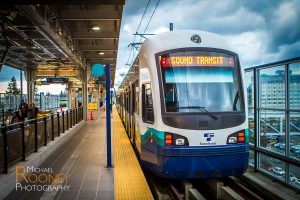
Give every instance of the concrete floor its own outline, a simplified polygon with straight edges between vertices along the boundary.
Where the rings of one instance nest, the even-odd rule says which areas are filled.
[[[106,168],[106,135],[105,112],[99,111],[93,111],[94,120],[89,120],[84,127],[80,130],[64,145],[56,150],[48,159],[44,161],[40,168],[51,168],[53,174],[61,174],[68,175],[67,181],[63,183],[55,184],[52,181],[52,186],[57,185],[65,186],[65,190],[53,191],[26,191],[28,192],[20,191],[14,191],[5,198],[10,200],[17,199],[26,199],[30,200],[37,199],[61,199],[65,200],[72,199],[72,200],[81,199],[87,200],[92,199],[114,199],[114,173],[112,168]],[[25,186],[30,184],[22,182]],[[66,189],[68,185],[70,189]]]

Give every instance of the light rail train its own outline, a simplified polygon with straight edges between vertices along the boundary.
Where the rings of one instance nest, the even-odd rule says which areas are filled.
[[[116,97],[116,107],[130,139],[137,152],[143,166],[161,177],[181,179],[190,178],[202,178],[223,177],[243,174],[248,166],[248,127],[247,108],[241,68],[237,54],[231,51],[225,40],[220,36],[212,33],[200,31],[172,31],[156,35],[144,41],[139,54],[119,88]]]

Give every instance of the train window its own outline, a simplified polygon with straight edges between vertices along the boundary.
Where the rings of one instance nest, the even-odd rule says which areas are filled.
[[[143,121],[148,123],[152,123],[154,122],[154,118],[153,103],[152,98],[151,85],[148,83],[142,85],[142,117]]]
[[[178,52],[162,55],[160,59],[164,97],[166,112],[204,112],[203,109],[204,109],[210,112],[236,112],[241,111],[242,103],[241,101],[242,91],[240,91],[241,80],[238,76],[238,67],[234,56],[225,53],[200,51],[189,51],[185,52]]]

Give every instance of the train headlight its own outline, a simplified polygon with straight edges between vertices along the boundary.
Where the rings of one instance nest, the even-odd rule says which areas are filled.
[[[176,145],[184,145],[185,144],[185,140],[182,138],[178,138],[180,139],[176,139],[175,142]]]
[[[234,144],[232,143],[237,143],[237,137],[231,136],[233,137],[229,137],[228,139],[228,143]]]
[[[246,141],[245,137],[245,133],[244,130],[242,130],[237,132],[236,132],[228,136],[227,140],[227,144],[243,143],[247,142]]]
[[[184,136],[172,133],[167,133],[169,132],[165,133],[165,145],[168,146],[188,146],[189,144],[189,143],[186,137],[184,137]]]

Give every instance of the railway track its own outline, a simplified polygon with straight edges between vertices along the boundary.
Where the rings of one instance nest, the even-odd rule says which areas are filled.
[[[145,173],[145,174],[153,194],[154,198],[158,200],[202,200],[206,199],[243,200],[269,200],[274,199],[274,195],[266,192],[262,194],[261,190],[258,190],[250,184],[246,182],[242,179],[238,177],[230,177],[218,179],[202,180],[174,180],[164,179],[156,176],[148,172]]]
[[[176,180],[164,179],[156,176],[148,171],[144,169],[144,173],[148,182],[152,192],[155,199],[162,200],[197,200],[210,199],[239,200],[265,200],[274,199],[278,200],[295,199],[300,199],[298,195],[286,195],[290,192],[283,192],[283,195],[275,192],[278,188],[278,186],[272,187],[267,189],[262,186],[268,184],[263,181],[257,181],[260,182],[264,182],[259,184],[247,173],[245,173],[249,175],[244,175],[237,177],[230,177],[217,179],[201,180]],[[137,150],[133,144],[132,146],[138,158]],[[299,194],[297,191],[294,193]]]

